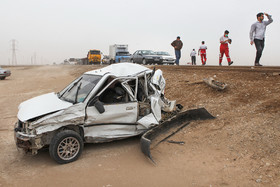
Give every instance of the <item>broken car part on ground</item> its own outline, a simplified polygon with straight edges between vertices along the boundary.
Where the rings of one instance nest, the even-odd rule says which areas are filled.
[[[227,88],[227,84],[225,83],[214,80],[214,78],[210,77],[211,78],[206,78],[202,80],[209,86],[215,89],[219,90],[223,90]]]
[[[168,119],[177,114],[182,107],[180,105],[176,105],[176,101],[170,101],[164,97],[165,83],[161,70],[152,70],[140,65],[128,63],[121,63],[108,66],[104,68],[87,72],[71,83],[61,91],[57,93],[50,93],[29,99],[19,105],[18,117],[18,121],[15,125],[15,139],[17,147],[21,148],[33,154],[37,154],[38,150],[44,147],[49,147],[50,156],[57,162],[62,164],[74,161],[79,157],[83,149],[84,143],[99,143],[111,141],[139,135],[144,133],[156,126],[160,126],[164,120],[168,124]]]
[[[153,159],[150,151],[151,147],[151,143],[153,143],[152,147],[155,147],[162,142],[174,135],[185,127],[193,120],[203,120],[212,119],[216,118],[214,117],[204,108],[201,108],[197,109],[189,110],[182,112],[181,112],[160,124],[160,125],[153,128],[146,132],[141,138],[141,149],[144,154],[154,163],[155,163],[154,159]],[[159,136],[160,134],[164,134],[170,130],[171,130],[172,128],[173,132],[161,139]]]

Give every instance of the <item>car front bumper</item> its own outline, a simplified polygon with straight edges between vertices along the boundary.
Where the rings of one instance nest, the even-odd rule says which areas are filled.
[[[175,59],[163,59],[163,61],[162,63],[166,64],[164,63],[169,64],[174,64],[175,63]]]
[[[161,59],[146,59],[146,62],[149,64],[157,63],[158,64],[162,64],[163,62],[163,60]]]
[[[20,127],[19,129],[18,121],[15,125],[14,132],[14,137],[16,145],[18,148],[22,148],[26,152],[32,152],[32,154],[37,154],[37,151],[43,147],[42,141],[41,140],[41,136],[38,136],[24,133],[23,131],[22,133]]]

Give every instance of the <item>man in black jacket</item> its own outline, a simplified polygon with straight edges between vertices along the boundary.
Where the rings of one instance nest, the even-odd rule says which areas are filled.
[[[176,62],[175,60],[176,65],[179,65],[179,61],[181,57],[181,50],[183,46],[183,42],[180,40],[180,36],[177,36],[177,39],[172,42],[171,45],[172,46],[173,46],[175,50]]]

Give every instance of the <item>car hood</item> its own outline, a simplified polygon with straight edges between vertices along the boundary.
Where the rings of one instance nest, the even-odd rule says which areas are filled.
[[[18,114],[17,116],[20,121],[24,122],[30,119],[37,117],[54,112],[67,108],[73,105],[74,104],[59,99],[56,94],[54,92],[50,93],[35,97],[21,103],[18,108],[19,109]]]

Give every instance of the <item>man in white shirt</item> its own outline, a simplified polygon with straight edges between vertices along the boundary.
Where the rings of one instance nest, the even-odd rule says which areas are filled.
[[[262,52],[264,48],[265,36],[266,26],[273,22],[273,20],[269,14],[265,13],[258,13],[257,15],[257,19],[258,21],[256,23],[252,24],[250,32],[250,43],[252,46],[255,42],[256,51],[257,49],[255,61],[255,66],[262,66],[259,62],[262,55]],[[268,21],[263,21],[264,17],[264,15],[266,15],[268,19]]]
[[[206,54],[207,46],[206,46],[204,41],[202,41],[202,44],[199,49],[198,54],[199,55],[201,56],[202,65],[205,65],[206,63],[207,57],[206,59]]]
[[[196,65],[196,52],[194,48],[193,50],[190,54],[192,62],[192,65]]]

